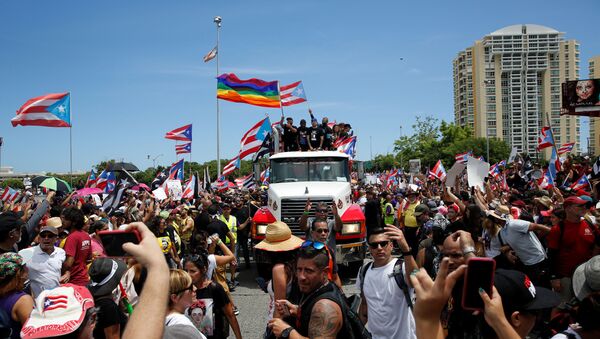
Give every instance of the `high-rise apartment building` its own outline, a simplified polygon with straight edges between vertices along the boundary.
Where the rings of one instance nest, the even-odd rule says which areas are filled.
[[[567,142],[576,142],[573,152],[578,153],[580,149],[579,134],[579,116],[560,116],[561,100],[561,83],[567,80],[579,79],[579,44],[574,40],[564,40],[564,34],[554,29],[538,25],[527,24],[509,26],[488,34],[463,51],[453,60],[454,98],[455,123],[462,126],[471,126],[476,137],[487,137],[503,139],[511,146],[517,147],[519,152],[526,152],[533,156],[537,155],[536,147],[540,129],[551,121],[557,146]],[[546,149],[542,156],[549,158],[550,150]]]
[[[589,149],[588,153],[591,155],[598,155],[600,152],[600,118],[590,118],[590,122]],[[600,54],[599,56],[595,56],[589,59],[589,78],[591,79],[600,78]]]

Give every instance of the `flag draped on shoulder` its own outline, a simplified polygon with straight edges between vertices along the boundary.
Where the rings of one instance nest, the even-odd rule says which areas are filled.
[[[177,179],[183,181],[184,177],[183,169],[184,161],[183,159],[182,159],[178,161],[174,163],[173,163],[169,171],[169,174],[168,179],[177,180]]]
[[[541,150],[548,147],[554,146],[554,140],[551,128],[548,126],[544,126],[540,132],[540,136],[538,138],[538,145],[536,149]]]
[[[223,100],[241,103],[245,103],[257,106],[275,108],[281,108],[279,89],[277,81],[266,81],[254,78],[245,80],[242,80],[232,73],[220,75],[217,79],[217,98]]]
[[[213,59],[217,56],[218,52],[217,46],[216,46],[208,52],[203,58],[203,60],[205,63]]]
[[[192,141],[192,124],[189,124],[166,133],[165,138],[168,139],[182,141]]]
[[[25,126],[65,127],[71,127],[70,112],[70,93],[62,93],[48,94],[30,99],[17,110],[16,115],[11,121],[14,128],[18,125]]]
[[[291,84],[280,87],[281,105],[284,106],[289,106],[301,103],[307,101],[303,86],[301,81],[298,81]]]
[[[189,143],[182,144],[180,145],[176,145],[175,150],[176,150],[176,154],[182,154],[191,153],[191,146],[192,146],[191,142]]]

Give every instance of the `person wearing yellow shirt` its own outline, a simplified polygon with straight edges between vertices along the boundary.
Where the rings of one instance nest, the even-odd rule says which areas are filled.
[[[222,213],[218,218],[226,224],[233,235],[234,238],[232,242],[237,243],[237,229],[239,225],[236,217],[231,214],[231,206],[225,202],[222,206]],[[236,265],[230,264],[229,267],[231,276],[230,283],[230,289],[233,290],[239,283],[236,278]],[[233,246],[233,253],[237,258],[237,246]],[[230,245],[230,241],[227,237],[226,242],[228,248]]]
[[[418,240],[417,235],[419,227],[415,213],[416,208],[421,202],[419,198],[419,193],[415,191],[411,190],[407,192],[407,198],[399,209],[399,219],[401,222],[403,232],[409,246],[414,250],[416,256],[416,250],[418,250]]]

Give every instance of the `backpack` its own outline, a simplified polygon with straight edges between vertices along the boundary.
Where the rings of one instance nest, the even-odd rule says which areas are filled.
[[[402,291],[405,297],[407,304],[412,312],[413,304],[412,299],[409,292],[409,288],[404,278],[404,275],[402,271],[402,265],[405,260],[398,258],[394,265],[393,272],[390,277],[393,276],[398,286]],[[360,271],[360,275],[361,279],[360,284],[360,292],[362,295],[364,285],[365,277],[367,272],[372,266],[373,262],[371,261],[363,266]]]

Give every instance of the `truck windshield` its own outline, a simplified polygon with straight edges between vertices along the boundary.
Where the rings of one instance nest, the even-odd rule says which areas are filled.
[[[271,166],[270,183],[292,182],[305,181],[328,181],[349,182],[348,163],[346,158],[321,157],[323,158],[298,158],[276,159],[271,160]]]

